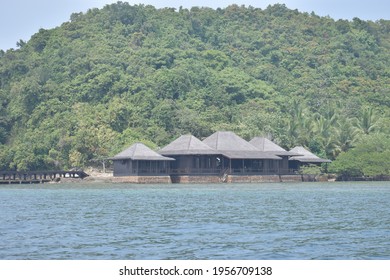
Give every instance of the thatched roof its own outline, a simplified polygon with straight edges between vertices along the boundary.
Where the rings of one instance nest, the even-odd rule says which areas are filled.
[[[203,142],[213,149],[225,156],[232,159],[276,159],[278,160],[282,158],[276,156],[272,153],[268,152],[260,151],[250,143],[238,136],[234,133],[229,131],[218,131],[210,136],[203,140]]]
[[[157,152],[163,155],[207,155],[218,154],[218,152],[214,150],[194,136],[190,135],[183,135],[178,138]]]
[[[250,145],[251,144],[261,151],[270,152],[274,153],[275,155],[282,156],[295,156],[302,155],[297,153],[287,151],[278,145],[268,139],[264,137],[256,137],[249,141]]]
[[[141,143],[136,143],[131,146],[125,150],[111,158],[113,160],[122,160],[126,159],[137,160],[148,160],[165,161],[169,161],[174,160],[174,159],[167,157],[165,157],[152,150],[143,144]]]
[[[295,160],[300,162],[309,163],[327,163],[331,162],[331,160],[319,158],[319,157],[307,150],[301,146],[299,146],[290,150],[290,152],[301,154],[301,156],[294,156],[289,159],[290,160]]]

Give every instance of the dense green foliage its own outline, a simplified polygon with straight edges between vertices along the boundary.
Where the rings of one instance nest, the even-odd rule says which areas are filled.
[[[189,9],[156,9],[151,6],[135,5],[119,2],[100,9],[93,9],[83,14],[72,14],[69,21],[52,30],[41,29],[27,42],[19,41],[17,50],[0,51],[0,169],[16,169],[21,170],[67,168],[87,165],[94,159],[113,155],[135,141],[143,141],[155,148],[166,144],[181,134],[190,133],[201,138],[217,130],[231,130],[247,139],[259,135],[268,136],[287,149],[301,144],[323,157],[334,159],[341,153],[346,154],[361,141],[363,135],[381,133],[390,136],[390,21],[382,20],[377,22],[363,21],[356,18],[352,21],[338,20],[290,10],[283,5],[270,6],[265,10],[233,5],[223,9],[195,8]]]
[[[341,153],[331,166],[331,171],[339,174],[342,176],[352,177],[369,176],[378,176],[382,175],[386,176],[390,176],[390,140],[387,135],[377,134],[375,135],[369,135],[364,137],[357,145],[357,146],[346,153]]]

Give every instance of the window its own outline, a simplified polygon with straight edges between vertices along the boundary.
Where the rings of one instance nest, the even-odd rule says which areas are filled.
[[[200,158],[198,157],[194,157],[194,166],[193,164],[194,168],[195,168],[199,169],[200,167]]]

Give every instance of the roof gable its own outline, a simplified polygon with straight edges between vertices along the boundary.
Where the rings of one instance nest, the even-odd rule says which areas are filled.
[[[264,137],[256,137],[249,141],[250,145],[251,144],[261,151],[285,151],[283,152],[287,151],[281,147],[268,139]]]
[[[202,141],[206,144],[215,150],[228,151],[258,151],[255,147],[245,140],[238,136],[234,133],[229,131],[220,131],[216,132]]]
[[[258,150],[268,152],[272,152],[276,155],[281,156],[293,156],[302,155],[297,153],[287,151],[278,145],[268,139],[264,137],[255,137],[255,138],[248,142],[257,148]]]
[[[259,150],[251,144],[234,133],[229,131],[218,131],[210,136],[203,140],[203,142],[212,148],[216,150],[225,156],[229,158],[242,159],[248,158],[249,159],[282,159],[273,153],[262,151]]]
[[[116,155],[111,159],[116,160],[127,159],[136,160],[174,160],[171,158],[165,157],[157,153],[141,143],[136,143],[131,146],[125,150]]]
[[[326,159],[319,158],[319,157],[307,150],[303,147],[302,146],[298,146],[290,150],[290,152],[301,154],[300,156],[294,156],[289,159],[290,160],[296,160],[302,162],[311,162],[316,163],[314,162],[320,163],[331,162],[330,160]]]
[[[183,135],[178,138],[160,150],[159,149],[159,153],[165,155],[177,155],[182,154],[180,155],[201,154],[217,154],[219,153],[201,141],[193,135]]]

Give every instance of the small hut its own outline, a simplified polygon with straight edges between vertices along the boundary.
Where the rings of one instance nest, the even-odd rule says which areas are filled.
[[[144,176],[169,175],[170,169],[169,163],[174,160],[173,158],[165,157],[157,153],[141,143],[136,143],[131,146],[125,150],[111,158],[114,163],[114,171],[113,173],[114,177],[123,176]]]
[[[264,137],[256,137],[251,140],[248,142],[257,148],[258,150],[271,153],[282,158],[282,159],[279,163],[279,170],[280,174],[289,174],[291,173],[289,167],[289,158],[293,156],[297,156],[302,155],[294,152],[288,151],[287,151],[275,143]]]
[[[171,174],[218,174],[220,171],[217,160],[219,153],[214,150],[194,136],[192,135],[183,135],[178,138],[160,150],[158,152],[162,155],[176,159],[171,165]]]
[[[298,146],[290,150],[290,152],[296,153],[301,155],[290,157],[289,162],[289,167],[294,170],[299,170],[301,166],[309,165],[313,164],[315,165],[319,165],[323,163],[330,163],[331,161],[332,160],[324,159],[320,158],[303,147],[302,146]]]
[[[222,155],[221,159],[221,165],[226,172],[230,174],[251,174],[255,175],[260,174],[278,174],[279,170],[279,166],[278,162],[281,158],[269,152],[259,150],[251,144],[234,133],[229,131],[218,131],[202,141],[204,143]]]

